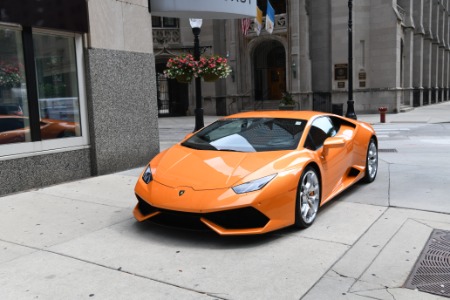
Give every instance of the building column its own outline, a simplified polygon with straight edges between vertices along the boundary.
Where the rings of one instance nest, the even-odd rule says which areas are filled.
[[[147,7],[129,3],[124,0],[101,0],[97,1],[88,1],[90,31],[88,37],[89,46],[85,56],[88,66],[87,85],[91,150],[92,175],[100,175],[120,171],[145,165],[151,157],[159,153],[158,116],[155,66],[152,44],[152,20]]]
[[[439,6],[436,1],[432,1],[432,9],[431,30],[432,38],[431,61],[431,86],[432,90],[431,99],[430,103],[436,103],[437,99],[438,83],[438,74],[439,52],[439,45],[440,41],[439,32],[439,16],[440,18],[439,10]]]
[[[431,67],[432,39],[433,39],[431,27],[432,5],[432,0],[424,0],[423,13],[423,23],[425,35],[424,34],[423,49],[423,85],[424,89],[423,94],[423,105],[427,105],[430,104],[431,94]]]
[[[444,51],[445,43],[444,30],[445,14],[445,10],[444,8],[445,4],[445,0],[443,0],[438,7],[439,19],[438,25],[439,37],[438,60],[437,66],[438,70],[437,77],[437,82],[438,94],[435,102],[441,102],[443,98],[444,86]]]
[[[412,77],[413,95],[413,106],[415,107],[423,105],[423,70],[424,40],[424,36],[425,32],[423,26],[423,0],[413,0],[413,22],[415,25],[414,37],[413,62],[413,73]]]
[[[443,101],[447,101],[448,100],[449,92],[449,83],[448,85],[449,77],[449,71],[448,67],[449,63],[449,2],[450,1],[446,0],[444,2],[444,11],[443,34],[444,46],[443,50],[444,54],[443,53],[444,58],[443,65]]]
[[[413,81],[414,47],[414,26],[413,1],[404,1],[399,3],[401,3],[406,13],[406,16],[403,21],[404,25],[403,35],[404,37],[403,56],[404,54],[403,73],[403,81],[401,84],[403,91],[402,103],[405,105],[412,106],[413,104]]]
[[[407,105],[412,106],[413,102],[412,96],[413,96],[412,92],[413,82],[412,83],[413,77],[413,62],[414,54],[413,56],[414,42],[414,37],[413,30],[415,29],[411,28],[405,28],[404,33],[404,55],[405,59],[404,63],[403,80],[403,87],[404,91],[403,100],[403,104]]]

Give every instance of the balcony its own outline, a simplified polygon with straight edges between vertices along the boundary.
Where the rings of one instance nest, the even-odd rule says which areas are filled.
[[[161,49],[166,48],[169,46],[179,46],[181,41],[180,36],[180,32],[179,28],[153,28],[153,40],[154,48],[157,49]]]

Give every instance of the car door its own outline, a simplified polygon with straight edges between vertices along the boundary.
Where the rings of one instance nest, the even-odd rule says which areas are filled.
[[[329,196],[337,191],[342,185],[343,176],[348,168],[348,140],[341,139],[344,145],[334,148],[330,148],[324,151],[323,146],[326,139],[336,136],[337,132],[339,131],[338,124],[334,124],[332,119],[327,116],[323,116],[314,120],[310,128],[305,144],[305,148],[314,151],[317,158],[320,162],[322,167],[322,172],[321,176],[322,180],[322,201],[326,201]]]

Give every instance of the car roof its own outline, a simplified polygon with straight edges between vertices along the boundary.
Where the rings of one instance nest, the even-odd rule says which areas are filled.
[[[6,115],[0,114],[0,118],[4,119],[5,118],[12,119],[10,118],[21,119],[27,118],[23,116],[11,115]]]
[[[323,112],[311,111],[290,111],[276,110],[274,111],[254,111],[239,113],[227,116],[226,119],[239,118],[282,118],[299,119],[308,120],[316,116],[323,115],[331,115]]]

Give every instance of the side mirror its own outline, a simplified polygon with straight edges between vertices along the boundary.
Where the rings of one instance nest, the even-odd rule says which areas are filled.
[[[345,139],[341,137],[330,137],[325,140],[323,146],[323,156],[325,156],[328,154],[328,150],[332,148],[341,148],[345,146]]]

